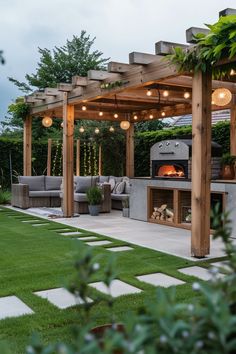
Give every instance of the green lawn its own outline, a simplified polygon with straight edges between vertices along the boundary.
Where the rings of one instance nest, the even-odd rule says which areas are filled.
[[[63,310],[58,309],[47,301],[34,295],[33,292],[63,286],[74,274],[73,264],[80,249],[81,242],[74,237],[62,236],[56,230],[64,227],[62,225],[51,221],[49,225],[40,227],[34,227],[30,224],[22,223],[23,220],[36,218],[1,207],[2,211],[0,211],[0,297],[16,295],[30,307],[36,314],[15,318],[11,318],[0,321],[0,340],[6,340],[10,343],[13,354],[24,353],[24,349],[33,331],[39,332],[45,343],[60,340],[70,341],[70,329],[73,324],[80,323],[82,307],[78,306]],[[191,283],[197,279],[179,273],[176,269],[197,263],[148,249],[132,245],[133,251],[116,253],[117,261],[117,271],[120,279],[144,290],[139,294],[123,296],[116,299],[114,303],[114,312],[118,320],[122,321],[122,316],[127,315],[127,311],[135,311],[143,305],[146,299],[156,298],[156,288],[152,286],[138,281],[134,276],[154,272],[162,272],[185,281],[186,284],[178,286],[176,292],[179,300],[188,302],[196,294],[192,292]],[[93,307],[92,318],[94,325],[106,323],[111,318],[106,304],[102,302]],[[105,247],[94,247],[94,253],[102,255],[100,263],[102,268],[111,254]],[[113,241],[112,245],[127,245],[129,244],[99,235],[99,239],[108,239]],[[93,234],[87,231],[80,230],[84,235]],[[96,293],[94,289],[90,291],[92,299]],[[94,281],[100,281],[99,271]],[[73,231],[76,229],[65,226]],[[206,262],[200,264],[208,266]]]

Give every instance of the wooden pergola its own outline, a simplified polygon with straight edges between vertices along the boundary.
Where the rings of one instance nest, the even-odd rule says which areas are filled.
[[[236,84],[235,75],[224,81],[212,80],[211,73],[179,73],[175,67],[163,57],[172,52],[172,48],[178,46],[186,48],[194,41],[194,33],[205,32],[207,30],[193,27],[186,31],[187,45],[160,41],[155,44],[155,54],[133,52],[129,54],[129,63],[109,62],[107,71],[90,70],[86,77],[74,76],[70,84],[59,83],[57,88],[47,88],[42,92],[36,92],[26,98],[26,102],[31,105],[31,113],[25,121],[24,126],[24,175],[31,175],[31,133],[32,119],[39,116],[52,115],[63,119],[63,167],[64,189],[63,204],[65,217],[73,217],[73,196],[74,192],[73,177],[74,173],[73,158],[74,121],[80,119],[111,121],[118,121],[129,120],[131,126],[126,132],[126,174],[130,177],[134,177],[134,123],[151,119],[160,119],[164,117],[177,116],[192,113],[193,117],[192,124],[192,225],[191,252],[193,256],[202,257],[209,254],[210,242],[210,196],[211,136],[211,111],[222,109],[219,107],[211,104],[211,95],[213,89],[224,87],[229,89],[233,95],[233,99],[229,105],[222,107],[231,109],[231,153],[236,155],[236,108],[235,104]],[[228,59],[216,65],[230,64]],[[147,97],[147,90],[152,90],[152,95]],[[189,97],[183,93],[190,93]],[[86,110],[81,109],[86,105]],[[114,117],[115,112],[119,117]],[[164,92],[168,91],[168,97]],[[102,116],[99,112],[103,112]]]

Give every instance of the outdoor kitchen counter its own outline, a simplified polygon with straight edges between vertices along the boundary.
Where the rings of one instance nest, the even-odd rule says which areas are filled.
[[[135,177],[131,179],[130,209],[130,218],[143,221],[148,221],[148,217],[147,213],[148,207],[148,187],[154,187],[168,189],[168,188],[173,189],[172,188],[184,190],[191,190],[191,181],[186,180],[160,179],[156,179],[149,177]],[[231,211],[231,216],[232,222],[233,232],[236,236],[236,181],[223,181],[217,180],[211,182],[211,191],[214,192],[225,193],[226,197],[226,210]]]

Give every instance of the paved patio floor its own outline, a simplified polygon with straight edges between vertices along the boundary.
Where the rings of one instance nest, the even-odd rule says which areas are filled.
[[[56,222],[61,224],[80,228],[88,230],[126,242],[137,245],[164,252],[168,254],[174,255],[194,261],[200,260],[192,257],[190,252],[191,236],[190,231],[188,230],[155,224],[122,217],[121,211],[113,211],[109,214],[105,213],[98,216],[82,215],[72,218],[64,218],[52,219]],[[211,254],[202,260],[216,258],[225,256],[222,242],[218,240],[211,240]],[[32,208],[25,210],[21,210],[17,208],[12,208],[12,209],[24,212],[36,216],[40,216],[47,219],[50,212],[59,214],[59,209],[52,209],[52,212],[47,208]]]

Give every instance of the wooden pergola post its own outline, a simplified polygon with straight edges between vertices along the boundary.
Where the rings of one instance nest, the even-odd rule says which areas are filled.
[[[134,177],[134,123],[130,123],[130,127],[129,128],[126,132],[126,175],[129,177]]]
[[[77,139],[76,142],[76,176],[80,176],[80,139]]]
[[[67,92],[63,92],[63,217],[72,217],[74,214],[74,184],[73,177],[74,173],[73,158],[74,153],[73,148],[74,126],[74,105],[68,105]]]
[[[51,160],[52,144],[52,140],[50,137],[48,140],[48,148],[47,163],[47,176],[51,176]]]
[[[32,169],[32,118],[31,116],[27,116],[24,122],[23,144],[23,172],[24,176],[31,176],[32,172],[31,173]]]
[[[211,170],[211,103],[212,81],[211,72],[203,73],[200,71],[195,73],[193,78],[192,99],[192,112],[193,116],[192,123],[192,196],[192,218],[191,251],[192,256],[199,257],[203,257],[210,253],[210,192]]]
[[[232,155],[236,155],[236,95],[233,95],[230,112],[230,151]]]

